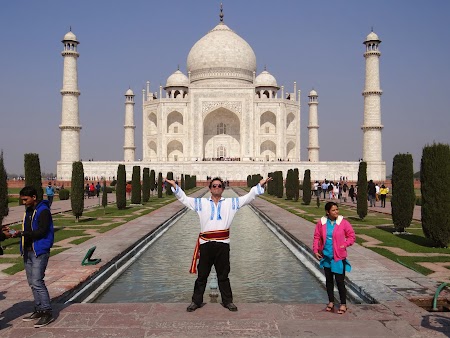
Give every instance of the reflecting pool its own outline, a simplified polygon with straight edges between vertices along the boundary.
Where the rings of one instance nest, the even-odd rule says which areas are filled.
[[[265,302],[270,303],[323,303],[327,301],[326,291],[320,283],[294,255],[271,231],[247,205],[237,213],[231,226],[231,247],[230,251],[231,267],[230,279],[235,303]],[[169,229],[94,301],[100,303],[155,302],[177,302],[190,303],[196,275],[190,274],[189,269],[194,248],[199,231],[199,222],[197,213],[189,211]],[[232,191],[227,189],[224,193],[224,197],[238,196]],[[204,301],[210,302],[208,282],[205,294]]]

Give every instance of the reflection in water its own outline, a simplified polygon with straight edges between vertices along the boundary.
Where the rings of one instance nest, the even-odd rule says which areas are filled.
[[[231,227],[231,268],[230,279],[235,303],[249,302],[304,303],[321,303],[327,300],[326,292],[318,281],[267,227],[247,205],[237,213]],[[189,273],[189,269],[193,251],[200,228],[197,213],[189,211],[161,237],[102,294],[95,301],[100,303],[153,302],[190,302],[196,276]],[[209,302],[209,285],[207,285],[204,301]],[[223,197],[236,196],[234,192],[226,190]]]

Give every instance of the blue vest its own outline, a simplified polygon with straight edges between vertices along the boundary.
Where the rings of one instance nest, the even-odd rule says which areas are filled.
[[[37,257],[45,253],[49,253],[54,241],[54,231],[53,220],[51,216],[50,219],[49,229],[46,235],[42,238],[37,240],[33,240],[33,250],[36,256]],[[46,200],[41,200],[37,205],[33,213],[31,223],[31,227],[33,231],[38,230],[38,220],[40,215],[43,210],[49,210],[50,212],[49,206],[49,202]],[[23,254],[24,236],[20,242],[20,249],[22,256]],[[25,213],[22,225],[22,231],[25,227],[25,223],[26,213]]]

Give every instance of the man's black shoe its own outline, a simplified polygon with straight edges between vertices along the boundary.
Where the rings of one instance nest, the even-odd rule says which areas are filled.
[[[29,315],[22,318],[22,320],[26,322],[36,320],[42,317],[43,312],[39,311],[35,311]]]
[[[54,319],[51,311],[43,311],[41,316],[37,323],[33,324],[35,328],[39,328],[47,325],[54,321]]]
[[[192,312],[199,308],[201,308],[204,304],[204,303],[200,305],[198,305],[194,302],[192,302],[187,308],[187,312]]]
[[[233,312],[238,311],[238,309],[234,303],[223,304],[222,302],[222,306]]]

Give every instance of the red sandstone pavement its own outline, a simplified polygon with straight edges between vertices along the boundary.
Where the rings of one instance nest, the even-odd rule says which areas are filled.
[[[63,304],[57,302],[70,294],[73,288],[81,285],[140,239],[150,233],[167,219],[183,208],[179,202],[174,202],[50,258],[46,281],[54,304],[56,321],[45,328],[35,329],[32,322],[22,322],[21,317],[32,310],[32,296],[23,271],[13,276],[0,277],[0,307],[3,317],[0,323],[0,337],[180,337],[203,336],[314,337],[450,337],[450,313],[430,313],[407,300],[419,296],[428,297],[435,290],[436,282],[392,262],[356,244],[349,249],[353,270],[348,276],[350,283],[355,283],[375,297],[380,304],[349,304],[349,311],[343,315],[324,312],[324,304],[237,304],[239,311],[235,313],[230,312],[219,305],[211,303],[192,313],[187,313],[185,309],[189,302],[168,304],[153,303],[137,304]],[[261,199],[256,199],[253,204],[262,213],[268,216],[290,233],[292,237],[304,242],[307,247],[311,246],[314,225]],[[93,245],[97,246],[94,256],[103,259],[99,265],[82,267],[80,263],[85,252]]]

